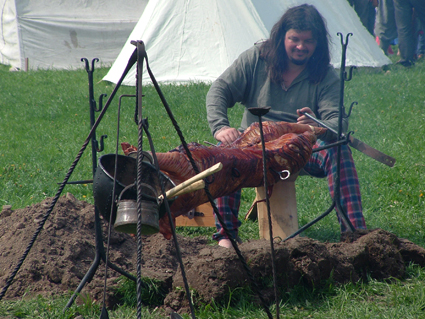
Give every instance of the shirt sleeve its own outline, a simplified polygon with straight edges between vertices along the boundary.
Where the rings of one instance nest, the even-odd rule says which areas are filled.
[[[322,82],[320,84],[320,90],[318,100],[317,117],[325,124],[336,131],[338,130],[339,105],[340,101],[340,80],[337,75],[334,69],[330,68]],[[324,136],[321,136],[321,140],[328,141],[336,138],[335,134],[328,130]],[[345,134],[348,128],[348,120],[344,112],[343,116],[342,125],[342,130]]]
[[[251,73],[252,73],[251,68],[253,56],[253,49],[249,49],[241,54],[233,63],[230,67],[225,70],[212,84],[207,94],[206,98],[207,118],[213,136],[219,130],[224,127],[230,127],[230,125],[227,114],[227,109],[233,107],[236,102],[242,102],[247,90],[249,89]]]

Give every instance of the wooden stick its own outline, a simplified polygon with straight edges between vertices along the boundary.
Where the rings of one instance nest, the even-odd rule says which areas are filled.
[[[166,192],[167,199],[168,198],[170,198],[178,196],[191,192],[202,189],[205,187],[205,183],[203,180],[199,180],[184,188],[179,191],[174,191],[174,188]]]
[[[173,197],[177,193],[194,183],[207,177],[221,170],[223,166],[221,162],[220,162],[196,175],[185,181],[173,188],[166,192],[166,196],[169,197]],[[163,196],[161,194],[158,198],[160,201],[163,200]]]

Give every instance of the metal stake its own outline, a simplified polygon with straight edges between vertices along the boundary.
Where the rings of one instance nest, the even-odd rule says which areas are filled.
[[[289,236],[281,241],[283,242],[296,236],[326,216],[335,208],[336,208],[338,214],[349,230],[354,233],[355,229],[348,217],[347,214],[341,206],[340,199],[340,181],[341,159],[341,144],[348,144],[348,136],[344,136],[342,129],[342,120],[345,114],[344,107],[344,85],[345,81],[350,81],[352,77],[352,71],[354,67],[351,66],[348,77],[345,70],[346,52],[349,37],[352,33],[347,34],[345,43],[344,43],[342,34],[338,33],[341,39],[342,51],[340,78],[340,90],[339,113],[338,119],[337,142],[320,148],[320,150],[326,149],[332,147],[337,147],[337,166],[333,199],[329,209],[311,222],[305,225]],[[350,115],[353,104],[351,105],[349,113],[346,117]],[[316,122],[320,124],[320,120]],[[307,113],[303,114],[307,116]],[[313,150],[318,151],[319,149]]]
[[[276,308],[276,318],[279,318],[279,299],[277,289],[276,261],[273,239],[272,223],[271,218],[270,204],[270,200],[268,194],[267,168],[266,163],[267,160],[266,155],[264,135],[263,131],[262,122],[262,116],[268,113],[271,107],[253,107],[248,109],[251,114],[258,116],[259,120],[259,127],[262,146],[263,169],[264,181],[264,185],[266,197],[266,202],[268,218],[269,230],[270,244],[271,248],[272,266],[273,277],[274,285],[274,289]]]

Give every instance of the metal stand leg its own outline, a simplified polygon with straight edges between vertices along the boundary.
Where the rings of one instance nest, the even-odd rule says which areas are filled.
[[[353,104],[351,104],[348,115],[344,115],[344,83],[351,80],[353,67],[350,68],[350,72],[348,76],[345,70],[346,51],[348,43],[348,37],[353,34],[349,33],[346,37],[346,41],[344,44],[343,34],[338,33],[341,39],[342,51],[340,79],[340,97],[338,123],[338,131],[333,130],[320,121],[306,113],[302,113],[322,126],[327,128],[336,134],[338,138],[336,143],[330,144],[325,147],[321,147],[320,150],[337,146],[337,174],[335,180],[335,184],[334,197],[331,205],[327,211],[299,229],[295,232],[287,237],[282,242],[294,237],[313,225],[326,216],[335,208],[336,208],[338,215],[346,226],[348,231],[354,232],[355,228],[354,227],[349,219],[347,214],[341,206],[340,199],[340,178],[341,162],[340,164],[341,156],[341,144],[348,144],[348,136],[345,136],[342,131],[342,118],[350,116]],[[314,150],[318,152],[319,148]]]
[[[103,243],[100,215],[97,208],[95,206],[95,257],[90,267],[72,296],[66,305],[65,309],[69,308],[73,303],[78,294],[80,293],[86,283],[91,281],[96,271],[100,264],[100,261],[106,262],[106,255]],[[92,70],[90,70],[87,58],[83,58],[82,61],[85,62],[85,67],[88,74],[89,90],[90,114],[90,120],[92,129],[95,122],[95,111],[102,111],[102,97],[106,96],[106,94],[101,94],[99,101],[99,108],[96,108],[96,102],[93,97],[93,82],[94,62],[99,60],[97,59],[92,59]],[[91,138],[92,148],[92,156],[93,178],[95,174],[97,166],[97,152],[103,151],[103,140],[107,135],[102,135],[100,143],[100,149],[96,138],[95,131],[94,131]],[[112,269],[132,280],[136,281],[135,277],[108,261],[106,265]],[[79,183],[78,181],[73,183]]]
[[[70,307],[73,303],[78,294],[79,294],[87,282],[90,282],[94,276],[95,273],[100,264],[101,260],[105,263],[106,256],[103,243],[103,239],[100,220],[100,216],[98,211],[95,207],[95,246],[96,250],[94,259],[89,269],[81,281],[79,285],[72,296],[69,300],[65,308],[66,309]],[[132,280],[136,282],[136,278],[130,274],[113,264],[108,261],[108,267],[114,270]]]

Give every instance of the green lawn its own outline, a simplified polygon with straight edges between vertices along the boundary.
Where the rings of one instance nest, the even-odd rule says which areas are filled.
[[[356,69],[352,81],[345,83],[345,107],[356,101],[350,120],[350,127],[355,137],[397,159],[395,166],[390,168],[353,149],[361,186],[365,218],[369,229],[381,228],[425,247],[424,225],[425,163],[423,154],[425,130],[425,64],[422,59],[412,69],[393,64],[385,69]],[[86,138],[90,129],[87,75],[85,70],[65,71],[51,71],[9,72],[7,66],[0,66],[0,205],[10,205],[15,209],[38,203],[45,198],[54,196]],[[425,318],[425,279],[423,269],[411,265],[407,279],[388,283],[373,281],[340,287],[329,286],[327,290],[311,291],[300,287],[298,292],[284,297],[281,312],[285,318]],[[193,83],[185,86],[162,85],[161,88],[187,142],[214,142],[206,122],[205,97],[210,85]],[[65,315],[62,310],[67,297],[52,300],[40,299],[0,302],[0,318],[73,318],[79,313],[86,318],[99,318],[98,305],[88,302]],[[143,116],[148,118],[156,151],[165,152],[181,144],[168,116],[154,88],[147,85],[144,89]],[[330,204],[326,181],[302,176],[296,182],[299,223],[304,225],[325,211]],[[135,94],[135,87],[122,87],[107,111],[97,130],[97,136],[106,135],[104,152],[98,154],[114,153],[117,140],[118,95]],[[198,318],[266,318],[264,312],[243,299],[236,307],[225,308],[210,304],[196,314]],[[121,108],[119,142],[126,141],[137,146],[137,127],[134,121],[134,98],[123,98]],[[307,230],[304,235],[322,241],[339,241],[339,226],[334,214],[330,215]],[[92,170],[91,151],[88,147],[69,180],[90,179]],[[79,185],[67,185],[64,191],[73,193],[78,199],[93,203],[91,184]],[[100,81],[108,69],[100,68],[94,71],[95,97],[103,93],[110,95],[114,85]],[[258,238],[258,228],[255,223],[242,221],[241,239]],[[133,305],[109,313],[111,318],[133,318],[136,312]],[[242,212],[246,212],[255,197],[253,189],[244,189],[242,196]],[[186,229],[178,228],[178,232],[188,236],[211,235],[211,229]],[[231,125],[238,126],[243,108],[237,105],[230,112]],[[158,314],[147,310],[142,318],[157,318]]]

